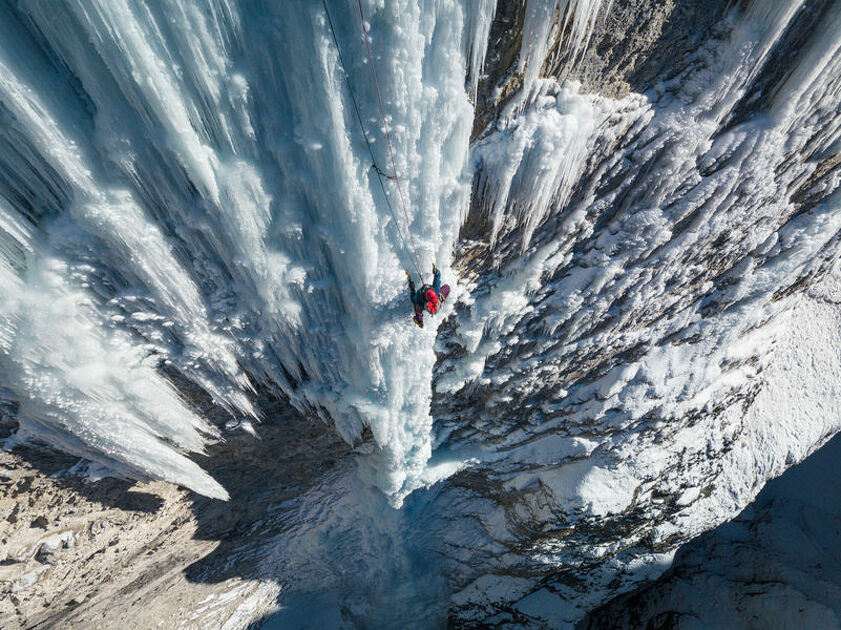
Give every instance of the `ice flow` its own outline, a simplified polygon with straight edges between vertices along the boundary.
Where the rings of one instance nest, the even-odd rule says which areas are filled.
[[[20,439],[36,437],[135,477],[161,477],[221,498],[226,492],[183,453],[201,450],[217,430],[183,398],[203,391],[231,415],[261,417],[256,391],[285,396],[299,409],[330,422],[347,441],[357,442],[368,429],[378,448],[369,457],[376,484],[397,504],[418,483],[431,449],[430,406],[434,327],[419,331],[410,324],[403,269],[415,269],[398,234],[412,232],[423,274],[436,262],[445,272],[469,198],[467,157],[473,112],[466,83],[470,63],[482,65],[493,2],[363,2],[399,176],[408,195],[407,214],[391,215],[375,179],[345,83],[345,71],[359,99],[364,123],[381,167],[389,163],[356,3],[329,3],[346,67],[342,70],[320,1],[287,3],[171,0],[147,6],[125,1],[55,2],[30,0],[0,7],[0,294],[0,377],[3,400],[21,422]]]

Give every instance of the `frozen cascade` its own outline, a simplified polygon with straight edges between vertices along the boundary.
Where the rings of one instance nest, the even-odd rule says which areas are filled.
[[[297,407],[324,416],[349,441],[358,441],[367,426],[380,448],[372,457],[377,484],[397,502],[415,485],[430,453],[430,376],[434,359],[426,331],[406,331],[403,268],[412,268],[372,176],[320,3],[167,2],[149,6],[128,2],[57,3],[34,0],[0,8],[3,136],[4,253],[10,279],[3,287],[32,297],[3,303],[5,396],[17,405],[23,436],[38,437],[136,476],[161,476],[218,497],[225,493],[170,447],[197,451],[214,428],[191,413],[155,371],[161,366],[198,386],[233,414],[260,417],[252,393],[256,387],[277,389]],[[465,170],[472,110],[463,86],[469,62],[481,66],[494,5],[454,2],[369,2],[365,6],[401,175],[411,194],[411,224],[425,273],[433,261],[446,270],[470,192]],[[335,3],[339,41],[378,152],[383,141],[358,18],[347,3]],[[82,353],[68,327],[61,336],[45,337],[35,321],[60,300],[64,318],[91,342]],[[123,430],[127,422],[146,439],[135,439]]]

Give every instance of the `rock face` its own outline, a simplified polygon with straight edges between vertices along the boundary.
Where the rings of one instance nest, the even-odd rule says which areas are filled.
[[[207,496],[231,495],[223,504],[159,483],[134,489],[112,479],[94,486],[48,477],[76,460],[54,465],[39,450],[7,453],[2,611],[10,624],[91,626],[103,619],[131,627],[244,627],[270,611],[265,627],[570,627],[607,600],[662,572],[679,546],[742,511],[767,481],[799,461],[841,428],[837,401],[839,331],[833,290],[841,238],[841,15],[837,1],[554,0],[451,2],[389,4],[368,14],[374,44],[395,54],[376,58],[387,100],[411,193],[426,210],[409,226],[450,278],[460,274],[437,335],[406,328],[405,287],[388,271],[412,258],[398,247],[403,215],[386,211],[340,75],[335,45],[358,41],[356,16],[337,8],[335,41],[319,5],[266,3],[259,12],[223,2],[205,24],[187,3],[171,3],[147,15],[121,14],[108,4],[89,15],[68,4],[57,21],[37,1],[6,9],[1,25],[23,50],[6,60],[38,86],[60,85],[62,98],[44,93],[42,107],[63,114],[69,136],[58,158],[41,146],[33,92],[1,84],[0,101],[15,106],[0,139],[28,156],[8,163],[17,190],[36,189],[44,196],[3,229],[0,252],[16,310],[0,322],[0,364],[19,397],[0,391],[4,415],[28,420],[31,434],[93,459],[101,450],[120,473],[182,480]],[[366,58],[346,55],[349,85],[369,84]],[[76,336],[104,365],[51,345]],[[178,19],[189,25],[189,47],[171,32]],[[197,464],[182,455],[217,439]],[[86,169],[60,159],[75,147]],[[359,88],[365,113],[379,105]],[[114,168],[128,192],[103,176]],[[641,599],[639,618],[658,608]],[[60,324],[30,314],[42,307]]]
[[[739,510],[769,478],[809,453],[824,435],[838,431],[838,416],[824,412],[808,434],[762,453],[771,433],[786,434],[762,393],[779,388],[767,374],[777,344],[787,337],[796,296],[825,275],[838,258],[837,109],[831,87],[839,78],[837,3],[722,3],[617,3],[593,35],[590,52],[579,69],[549,64],[555,76],[581,78],[588,91],[603,83],[617,100],[584,96],[544,79],[494,107],[479,103],[497,117],[474,145],[474,196],[460,255],[474,275],[472,294],[442,338],[450,354],[441,359],[436,375],[436,422],[448,445],[481,445],[479,462],[451,480],[460,503],[470,506],[488,547],[506,550],[484,557],[478,571],[474,555],[453,553],[465,563],[453,615],[459,623],[523,623],[555,625],[574,622],[578,610],[654,571],[678,545]],[[488,77],[529,82],[496,69]],[[498,84],[483,93],[506,95]],[[509,6],[502,19],[516,24]]]
[[[25,449],[0,455],[0,473],[4,484],[0,508],[0,558],[0,625],[5,628],[110,627],[155,628],[221,627],[229,621],[242,628],[252,620],[260,618],[276,597],[276,590],[255,580],[231,579],[212,584],[196,583],[188,578],[187,570],[219,546],[219,541],[205,538],[187,492],[165,483],[133,484],[109,478],[95,483],[79,481],[79,470],[65,472],[77,459]],[[57,478],[44,475],[51,470],[63,475]],[[249,601],[247,612],[238,609]]]
[[[676,76],[687,67],[689,57],[719,30],[726,30],[721,23],[732,3],[720,0],[702,0],[698,2],[675,0],[653,3],[642,0],[612,0],[597,13],[588,44],[574,60],[564,50],[572,29],[556,29],[551,33],[546,57],[540,61],[540,76],[554,78],[560,81],[571,79],[581,81],[583,91],[611,98],[622,98],[631,93],[644,93],[665,79]],[[477,137],[499,116],[505,106],[522,86],[523,76],[517,69],[518,56],[523,42],[523,28],[528,3],[518,0],[499,0],[489,36],[488,52],[479,86],[473,136]],[[561,3],[563,15],[554,12],[554,20],[574,15],[579,3]],[[543,3],[551,10],[552,2]]]
[[[100,479],[78,459],[41,448],[21,447],[0,454],[0,472],[3,490],[0,500],[0,624],[4,628],[109,627],[152,628],[245,628],[274,608],[285,567],[262,561],[273,550],[277,535],[292,528],[290,521],[301,515],[293,507],[279,508],[319,482],[347,453],[347,448],[338,436],[290,411],[278,410],[274,420],[261,425],[259,441],[244,432],[225,433],[226,442],[212,447],[214,474],[235,489],[227,502],[212,501],[165,482],[133,483],[110,477]]]
[[[212,549],[215,543],[193,539],[196,528],[183,492],[161,481],[130,489],[129,484],[115,480],[99,481],[94,488],[86,488],[75,476],[50,478],[43,473],[69,468],[77,459],[43,454],[27,449],[13,453],[3,453],[0,462],[4,485],[0,508],[0,553],[2,557],[0,623],[4,628],[69,627],[80,618],[87,625],[102,614],[111,624],[118,620],[130,626],[145,614],[144,595],[154,599],[162,619],[189,618],[176,593],[189,596],[183,589],[183,569]],[[34,459],[41,472],[28,463]],[[198,605],[200,597],[191,600],[194,607]]]

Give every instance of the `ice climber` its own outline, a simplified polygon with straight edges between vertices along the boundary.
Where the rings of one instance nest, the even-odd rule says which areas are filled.
[[[413,321],[421,328],[423,328],[423,312],[424,308],[432,315],[436,314],[438,310],[449,294],[450,290],[449,285],[441,285],[440,272],[433,263],[432,269],[433,275],[433,281],[431,285],[425,283],[417,291],[410,274],[406,272],[411,301],[414,307],[414,312]]]

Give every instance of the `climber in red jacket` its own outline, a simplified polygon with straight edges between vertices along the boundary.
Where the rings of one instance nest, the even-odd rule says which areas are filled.
[[[415,314],[413,320],[421,329],[423,326],[423,313],[424,309],[432,315],[436,314],[439,309],[449,294],[450,290],[449,285],[441,285],[440,272],[433,263],[432,267],[433,275],[433,284],[424,284],[417,290],[409,272],[406,272],[409,286],[410,298],[413,305]]]

